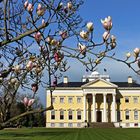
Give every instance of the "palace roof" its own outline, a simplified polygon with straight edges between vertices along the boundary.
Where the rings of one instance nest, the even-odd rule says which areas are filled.
[[[64,82],[60,83],[56,86],[59,87],[80,87],[88,82],[73,82],[63,83]],[[139,87],[140,89],[140,84],[136,83],[134,83],[134,82],[130,84],[131,83],[125,82],[110,82],[118,86],[119,87],[127,87],[125,88],[130,87],[131,88],[135,87]]]

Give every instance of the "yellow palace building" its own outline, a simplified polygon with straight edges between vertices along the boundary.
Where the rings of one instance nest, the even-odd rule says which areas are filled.
[[[111,82],[109,75],[101,75],[95,71],[90,74],[91,75],[86,75],[82,77],[82,82],[69,82],[68,77],[64,77],[63,82],[58,84],[53,93],[53,98],[54,110],[46,111],[46,127],[58,128],[67,127],[72,127],[76,128],[92,126],[94,127],[98,124],[103,124],[107,125],[112,124],[116,127],[140,127],[140,84],[134,82],[132,78],[129,75],[127,82]],[[50,104],[50,94],[47,90],[47,106],[51,105]]]

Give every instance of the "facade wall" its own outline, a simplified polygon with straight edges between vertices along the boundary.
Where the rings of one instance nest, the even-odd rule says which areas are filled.
[[[55,123],[55,127],[60,127],[61,123],[65,124],[64,125],[64,127],[69,127],[70,123],[72,123],[72,127],[79,127],[77,126],[81,127],[83,126],[83,122],[82,118],[83,114],[83,92],[81,91],[67,91],[67,93],[64,91],[58,91],[60,92],[55,91],[53,94],[53,98],[55,98],[55,100],[53,104],[54,106],[55,116],[55,120],[51,119],[51,111],[47,111],[46,122],[47,122],[46,126],[50,127],[51,125],[51,123]],[[49,106],[51,101],[50,102],[50,97],[49,99],[50,94],[48,92],[47,95],[47,106]],[[77,118],[77,111],[80,110],[81,112],[81,118],[79,121]],[[64,112],[64,119],[61,120],[60,117],[60,111],[63,110]],[[73,111],[72,112],[72,119],[69,119],[69,110]],[[64,98],[64,102],[62,103],[60,102],[60,98]],[[81,98],[81,102],[79,103],[77,102],[77,98]],[[72,102],[69,102],[69,98],[72,98]]]
[[[46,116],[46,127],[83,127],[86,125],[83,119],[84,113],[83,109],[84,107],[84,99],[83,90],[79,89],[80,90],[56,90],[53,92],[53,96],[55,99],[54,104],[55,116],[55,120],[51,119],[51,111],[47,111]],[[126,90],[121,89],[117,91],[116,98],[116,108],[117,116],[116,114],[117,119],[116,126],[127,127],[140,127],[140,90],[132,89],[124,89]],[[96,110],[101,110],[103,113],[103,97],[102,93],[98,93],[96,96]],[[107,111],[109,110],[110,107],[110,113],[112,110],[112,96],[113,95],[109,94],[107,96],[107,105],[106,103]],[[51,105],[50,104],[50,95],[48,91],[47,93],[47,106]],[[64,118],[62,121],[60,118],[60,110],[63,110],[64,112]],[[69,120],[68,115],[69,110],[72,110],[72,116],[73,116],[72,120]],[[81,112],[81,118],[79,121],[77,118],[77,111],[80,110]],[[93,106],[91,102],[91,118],[93,115],[93,109],[92,111]],[[61,97],[64,98],[64,103],[60,103],[60,99]],[[77,98],[79,97],[81,98],[81,102],[79,103],[77,103]],[[129,118],[126,118],[126,111],[129,111]],[[138,112],[137,118],[134,114],[135,111],[139,111]],[[87,102],[86,105],[86,109],[88,110],[89,104]],[[71,97],[72,99],[72,103],[69,103],[69,98]],[[137,98],[137,102],[134,101],[134,98]],[[87,120],[88,122],[88,112],[87,110]],[[129,101],[130,102],[126,102],[126,97]],[[118,115],[118,112],[120,112],[120,115]],[[88,97],[87,95],[87,99],[88,101]],[[92,98],[91,101],[92,103]]]
[[[135,90],[135,89],[133,90],[120,90],[120,93],[121,95],[119,109],[121,113],[121,121],[120,121],[122,125],[122,127],[133,127],[137,126],[135,127],[139,126],[140,127],[139,123],[140,121],[140,90]],[[129,111],[129,118],[126,118],[126,111]],[[136,116],[134,114],[135,110],[136,111],[138,112]],[[127,103],[126,101],[126,97],[129,101]],[[137,102],[136,100],[137,98]]]

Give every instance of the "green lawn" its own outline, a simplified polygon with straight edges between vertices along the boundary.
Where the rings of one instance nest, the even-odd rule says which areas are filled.
[[[34,128],[30,129],[21,129],[5,130],[1,130],[0,133],[0,140],[140,140],[140,129],[120,129],[116,128],[106,129],[94,129],[90,128],[80,129],[54,129],[38,128]]]

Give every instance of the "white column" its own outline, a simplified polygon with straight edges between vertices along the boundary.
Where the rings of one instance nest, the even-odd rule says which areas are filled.
[[[114,94],[112,94],[113,98],[112,107],[112,122],[116,122],[116,95]]]
[[[92,94],[93,104],[92,103],[93,107],[92,120],[92,122],[96,122],[96,94]]]
[[[86,119],[87,121],[87,117],[86,104],[86,95],[84,95],[83,102],[84,105],[83,110],[83,121],[84,123]]]
[[[106,94],[103,94],[103,99],[104,103],[103,108],[103,122],[107,122],[107,117],[106,104]]]

